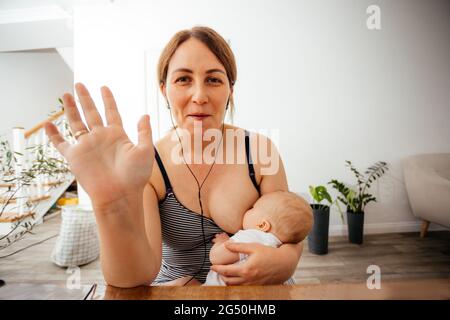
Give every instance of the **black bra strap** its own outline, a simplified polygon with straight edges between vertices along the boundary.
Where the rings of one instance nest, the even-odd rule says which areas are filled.
[[[247,131],[245,131],[245,145],[247,161],[249,172],[250,177],[252,182],[258,193],[260,196],[260,188],[256,180],[255,172],[252,160],[250,149],[249,132]]]
[[[166,194],[172,191],[172,187],[166,171],[163,164],[161,159],[155,147],[155,158],[158,164],[160,170],[163,177],[166,189]]]

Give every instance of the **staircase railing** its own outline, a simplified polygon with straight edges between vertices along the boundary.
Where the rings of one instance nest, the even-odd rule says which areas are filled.
[[[41,222],[43,217],[67,188],[75,179],[70,172],[66,161],[51,144],[44,131],[44,123],[53,122],[64,137],[69,141],[75,142],[64,116],[64,110],[54,113],[48,118],[27,131],[20,127],[13,128],[10,136],[1,138],[0,153],[0,248],[8,245],[23,234],[27,232],[35,225]]]

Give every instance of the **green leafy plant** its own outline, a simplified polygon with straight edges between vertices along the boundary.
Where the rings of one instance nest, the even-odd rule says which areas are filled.
[[[319,210],[324,209],[327,205],[320,203],[324,200],[329,201],[327,202],[330,204],[330,208],[333,204],[336,204],[339,209],[339,206],[336,198],[334,201],[325,186],[319,186],[315,187],[313,186],[309,186],[309,191],[314,201],[315,202],[312,204],[317,204]],[[339,210],[342,222],[344,222],[344,220],[343,213]]]
[[[328,201],[329,204],[332,205],[333,201],[325,186],[319,186],[313,187],[315,186],[309,186],[309,191],[314,201],[313,205],[314,204],[317,204],[319,208],[322,208],[328,206],[320,203],[324,200]]]
[[[353,188],[340,181],[333,179],[329,183],[341,194],[336,198],[346,206],[349,212],[364,212],[365,206],[372,201],[377,202],[376,197],[367,192],[373,182],[379,178],[388,170],[388,166],[386,162],[380,161],[377,162],[366,170],[364,175],[357,170],[350,161],[346,160],[346,166],[352,171],[355,176],[357,181],[356,185],[357,189],[353,189]],[[342,214],[341,208],[339,206],[337,201],[336,203],[341,214]]]
[[[16,195],[20,189],[32,185],[38,175],[44,175],[53,177],[57,177],[58,175],[65,174],[69,172],[68,164],[64,161],[48,155],[44,153],[44,145],[37,145],[26,149],[37,154],[36,158],[31,164],[29,168],[21,172],[19,176],[14,175],[4,176],[2,181],[11,185],[6,192],[0,193],[0,197],[3,200],[0,209],[0,218],[3,215],[7,205],[14,201]],[[34,225],[28,221],[23,221],[19,220],[14,225],[12,229],[5,235],[0,237],[0,250],[6,247],[31,230]],[[40,201],[35,202],[27,201],[25,204],[28,210],[32,211],[36,208]],[[3,239],[7,240],[7,244],[2,246],[1,242]],[[24,228],[23,232],[15,233],[20,228]],[[17,157],[23,156],[19,153],[16,153]],[[50,186],[50,189],[57,187],[55,186]],[[10,235],[14,235],[15,236],[11,239]]]
[[[0,172],[1,172],[3,176],[11,175],[13,171],[13,167],[14,155],[12,151],[9,143],[8,140],[1,140],[0,143]]]

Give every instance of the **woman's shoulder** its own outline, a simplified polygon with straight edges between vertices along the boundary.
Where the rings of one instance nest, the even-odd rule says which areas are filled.
[[[156,141],[154,143],[155,148],[159,151],[163,149],[171,140],[172,130],[170,130]]]
[[[178,142],[177,138],[173,129],[172,129],[168,131],[157,140],[154,144],[156,150],[162,159],[166,158],[166,155],[170,154],[170,153],[172,149]]]
[[[230,130],[234,131],[235,134],[240,133],[244,133],[248,134],[250,138],[259,139],[264,139],[270,142],[271,140],[272,142],[271,137],[274,133],[269,130],[260,130],[245,128],[227,124],[225,127],[225,130]]]

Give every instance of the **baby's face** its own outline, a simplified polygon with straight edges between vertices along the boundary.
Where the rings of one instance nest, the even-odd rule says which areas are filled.
[[[261,224],[263,220],[270,220],[271,216],[271,212],[273,212],[276,205],[277,204],[276,197],[271,197],[269,198],[261,198],[256,201],[253,207],[247,211],[244,215],[243,220],[243,229],[259,229],[259,225]]]

